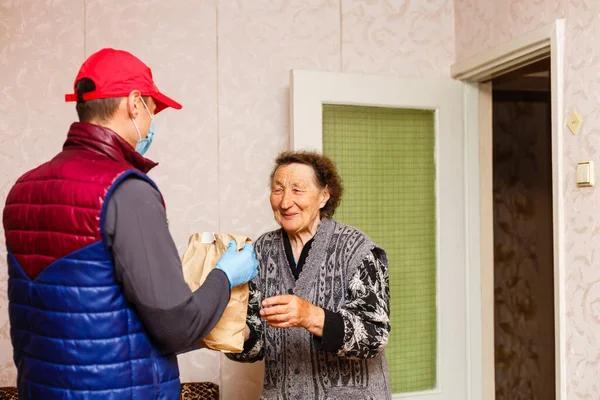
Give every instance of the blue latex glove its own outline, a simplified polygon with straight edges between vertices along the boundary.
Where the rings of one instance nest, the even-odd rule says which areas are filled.
[[[230,283],[230,288],[246,283],[258,275],[258,261],[252,244],[248,243],[244,245],[242,250],[238,252],[235,240],[231,240],[226,251],[223,255],[222,255],[217,263],[215,268],[224,271],[228,278]]]

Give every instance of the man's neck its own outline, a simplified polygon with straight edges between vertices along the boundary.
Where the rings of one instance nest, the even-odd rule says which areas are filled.
[[[97,120],[93,120],[89,122],[89,123],[103,127],[109,129],[119,136],[134,148],[138,142],[134,142],[131,138],[129,138],[125,135],[124,135],[119,132],[127,132],[123,128],[123,122],[114,119],[107,121]]]

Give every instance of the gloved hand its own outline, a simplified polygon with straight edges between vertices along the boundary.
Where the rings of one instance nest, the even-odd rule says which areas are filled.
[[[221,256],[216,265],[215,268],[224,271],[228,278],[230,283],[230,288],[246,283],[258,275],[258,261],[252,244],[248,243],[244,245],[242,250],[238,252],[235,240],[231,240],[225,253]]]

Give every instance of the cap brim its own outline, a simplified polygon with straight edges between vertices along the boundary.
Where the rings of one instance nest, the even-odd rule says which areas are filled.
[[[173,108],[178,110],[182,108],[182,105],[170,98],[159,92],[158,92],[150,96],[154,99],[156,106],[154,113],[157,114],[161,111],[169,107]]]

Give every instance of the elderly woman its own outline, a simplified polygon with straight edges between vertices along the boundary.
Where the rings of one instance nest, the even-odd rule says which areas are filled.
[[[388,366],[383,352],[390,333],[388,266],[385,252],[360,231],[331,219],[341,199],[342,185],[334,165],[327,157],[311,152],[285,152],[278,156],[272,173],[270,201],[275,220],[282,228],[262,235],[254,244],[260,264],[259,273],[251,291],[247,323],[249,332],[243,353],[227,355],[234,360],[248,363],[265,358],[263,399],[387,399],[391,398]]]

